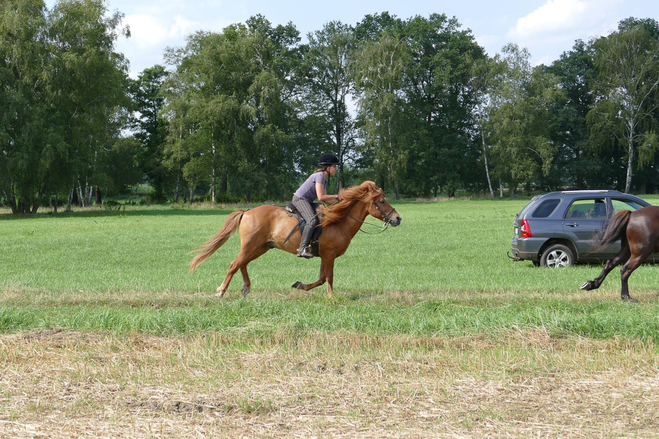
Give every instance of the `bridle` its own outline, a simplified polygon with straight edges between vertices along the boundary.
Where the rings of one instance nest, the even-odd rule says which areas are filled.
[[[360,220],[349,214],[347,216],[363,224],[383,229],[378,232],[366,232],[360,228],[359,231],[366,234],[373,235],[382,233],[387,230],[390,224],[391,219],[391,215],[396,209],[392,207],[390,211],[385,214],[382,208],[377,203],[384,204],[385,200],[387,202],[386,197],[383,197],[382,201],[373,201],[373,205],[383,218],[383,224],[379,225]]]
[[[396,209],[392,207],[390,211],[385,214],[381,207],[380,208],[379,204],[383,204],[387,201],[386,197],[383,197],[382,201],[377,202],[375,201],[374,200],[373,204],[376,209],[381,215],[385,224],[389,224],[391,220],[391,215],[394,211]]]

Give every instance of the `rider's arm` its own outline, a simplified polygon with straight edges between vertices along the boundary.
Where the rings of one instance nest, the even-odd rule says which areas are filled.
[[[337,196],[339,195],[334,195],[326,194],[324,185],[322,183],[316,182],[315,184],[316,188],[317,198],[321,201],[327,203],[332,203],[337,201],[339,197]]]

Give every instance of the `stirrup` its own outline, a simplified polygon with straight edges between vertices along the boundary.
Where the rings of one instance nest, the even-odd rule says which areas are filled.
[[[315,256],[307,250],[308,246],[304,246],[299,249],[298,250],[297,255],[298,257],[302,257],[308,259],[312,258]]]

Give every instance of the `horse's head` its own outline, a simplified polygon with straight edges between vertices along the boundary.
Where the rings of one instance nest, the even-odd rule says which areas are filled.
[[[394,227],[400,225],[402,219],[396,210],[389,203],[382,189],[375,187],[375,191],[368,213],[372,216],[381,220],[387,224],[389,224]]]

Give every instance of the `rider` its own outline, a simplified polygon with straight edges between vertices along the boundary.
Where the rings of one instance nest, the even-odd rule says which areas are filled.
[[[297,252],[297,257],[313,258],[313,254],[308,251],[309,245],[313,231],[316,226],[318,221],[312,205],[315,199],[319,200],[326,203],[332,203],[339,199],[338,195],[330,195],[326,193],[326,182],[329,176],[333,176],[336,172],[339,161],[337,157],[331,153],[326,153],[321,156],[319,160],[319,164],[321,168],[316,170],[300,187],[294,194],[292,201],[294,205],[306,221],[306,226],[303,232],[300,247]]]

